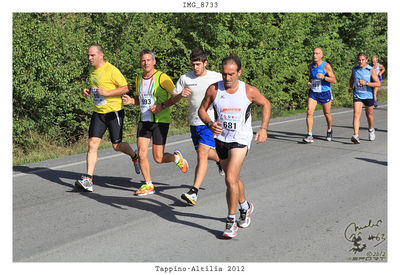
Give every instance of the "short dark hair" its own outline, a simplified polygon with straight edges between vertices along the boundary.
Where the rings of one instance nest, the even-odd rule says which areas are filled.
[[[202,50],[197,48],[198,49],[194,49],[190,55],[190,61],[194,62],[195,61],[200,61],[204,63],[206,60],[207,62],[207,54],[206,52]]]
[[[225,57],[222,61],[222,68],[225,65],[232,63],[236,64],[237,66],[237,70],[238,72],[241,68],[241,62],[239,58],[240,57],[234,56],[230,55],[232,56]]]
[[[357,60],[360,56],[364,56],[368,61],[368,57],[366,53],[362,52],[357,55]]]
[[[154,54],[151,50],[147,49],[143,49],[139,54],[140,58],[141,59],[143,55],[148,54],[150,54],[151,55],[153,60],[155,59],[155,55]]]

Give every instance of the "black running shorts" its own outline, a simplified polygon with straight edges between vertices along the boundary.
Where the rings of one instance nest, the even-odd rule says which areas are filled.
[[[215,148],[218,155],[221,160],[224,160],[228,158],[228,151],[234,148],[244,148],[248,146],[236,142],[230,143],[223,142],[217,139],[215,139],[216,148],[215,146]]]
[[[124,112],[123,108],[122,110],[105,114],[101,114],[96,112],[93,113],[92,116],[89,129],[89,138],[94,137],[102,138],[106,130],[109,129],[110,139],[113,144],[117,144],[122,142]]]
[[[142,137],[151,139],[152,137],[153,139],[153,144],[156,145],[165,145],[166,143],[169,127],[169,123],[144,122],[140,121],[138,125],[137,136],[137,138]]]

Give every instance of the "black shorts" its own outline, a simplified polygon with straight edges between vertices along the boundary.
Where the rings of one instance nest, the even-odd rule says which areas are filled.
[[[221,141],[217,139],[215,139],[215,143],[216,145],[215,149],[218,155],[221,160],[224,160],[228,158],[228,151],[234,148],[244,148],[248,146],[246,145],[240,144],[236,142],[230,143],[226,143]]]
[[[165,145],[167,139],[169,127],[169,123],[144,122],[140,121],[138,125],[137,134],[137,138],[142,137],[151,139],[152,137],[153,139],[153,144],[156,145]]]
[[[354,97],[353,100],[353,102],[362,102],[365,106],[370,107],[374,105],[375,101],[374,99],[361,99]]]
[[[113,144],[117,144],[122,142],[124,112],[123,108],[121,111],[102,114],[95,112],[92,115],[89,130],[89,138],[95,137],[102,138],[106,130],[109,129],[110,139]]]

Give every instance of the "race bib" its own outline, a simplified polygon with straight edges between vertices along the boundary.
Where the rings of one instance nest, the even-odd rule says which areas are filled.
[[[153,95],[151,94],[141,94],[139,98],[140,100],[140,106],[142,113],[147,111],[150,107],[150,106],[154,105],[155,101]]]
[[[104,96],[100,95],[97,91],[98,90],[92,90],[91,92],[93,99],[94,105],[103,105],[107,104],[107,103]]]
[[[360,92],[361,93],[369,91],[367,90],[367,86],[366,85],[362,85],[358,82],[355,86],[355,87],[356,92]]]
[[[219,119],[222,124],[222,127],[227,130],[232,131],[234,131],[238,129],[241,122],[242,118],[240,114],[231,114],[225,113],[220,115],[220,119]]]
[[[311,79],[311,91],[317,93],[318,93],[322,92],[321,87],[321,80],[317,79]]]
[[[155,104],[154,91],[154,75],[151,79],[145,80],[142,77],[141,79],[139,91],[139,95],[140,107],[142,115],[142,120],[145,121],[152,121],[151,111],[148,109]]]

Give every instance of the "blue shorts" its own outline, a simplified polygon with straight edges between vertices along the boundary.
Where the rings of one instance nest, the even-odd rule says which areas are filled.
[[[374,99],[362,99],[355,97],[353,98],[353,102],[361,102],[366,106],[370,107],[374,105],[375,101]]]
[[[196,150],[198,149],[198,145],[201,144],[206,145],[214,149],[215,149],[215,142],[213,136],[213,134],[209,128],[205,125],[193,126],[191,124],[190,128],[191,132],[191,136],[194,146]]]
[[[323,103],[327,103],[331,101],[333,99],[331,91],[322,92],[318,93],[310,91],[308,97],[314,99],[318,103],[322,104]]]

